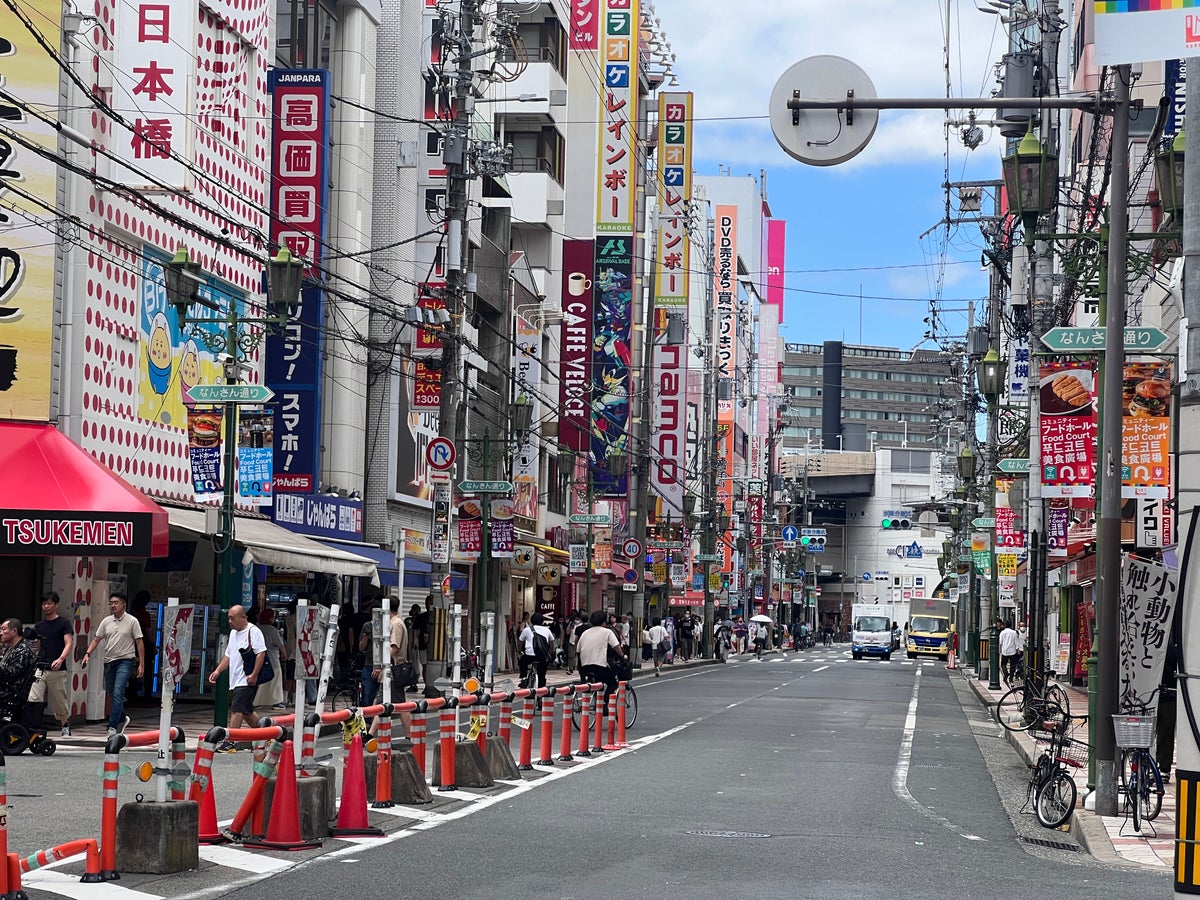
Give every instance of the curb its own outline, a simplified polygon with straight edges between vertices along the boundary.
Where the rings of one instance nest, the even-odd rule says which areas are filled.
[[[1116,852],[1105,826],[1099,817],[1081,807],[1073,811],[1068,830],[1070,835],[1080,844],[1081,848],[1096,860],[1106,863],[1159,872],[1162,867],[1140,863],[1126,859]],[[1029,750],[1023,743],[1017,733],[1001,728],[1005,738],[1027,766],[1033,765],[1034,759]],[[995,708],[996,703],[978,678],[970,677],[969,683],[977,698],[985,709]]]

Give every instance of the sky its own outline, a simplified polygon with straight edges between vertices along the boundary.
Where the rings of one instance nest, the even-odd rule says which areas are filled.
[[[767,198],[774,216],[788,221],[784,338],[789,342],[817,343],[834,340],[905,349],[937,346],[924,338],[931,325],[939,339],[962,337],[967,324],[966,300],[975,299],[977,321],[987,290],[987,275],[980,265],[981,234],[977,225],[945,226],[947,166],[950,181],[999,178],[1003,141],[997,130],[985,126],[983,144],[968,152],[953,127],[947,156],[942,111],[881,111],[876,135],[857,157],[839,166],[812,167],[791,159],[776,143],[767,118],[770,94],[779,77],[797,61],[826,53],[849,59],[867,72],[879,97],[943,97],[947,95],[944,49],[949,32],[949,66],[952,97],[986,97],[996,88],[994,69],[1006,47],[1000,17],[979,11],[972,0],[928,0],[900,5],[894,0],[757,0],[745,7],[750,15],[701,15],[694,0],[643,0],[643,10],[652,5],[675,55],[676,90],[694,91],[696,124],[694,168],[698,174],[766,175]],[[925,322],[934,296],[941,300],[934,324]],[[956,198],[949,213],[958,216]]]

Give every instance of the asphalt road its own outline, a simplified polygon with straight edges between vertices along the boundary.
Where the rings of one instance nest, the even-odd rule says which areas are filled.
[[[371,815],[390,831],[386,838],[328,842],[320,855],[240,854],[235,866],[206,862],[198,873],[162,878],[128,876],[119,882],[124,898],[159,896],[185,900],[221,896],[237,898],[359,896],[442,898],[660,896],[667,892],[692,898],[770,896],[829,898],[879,896],[948,898],[1147,897],[1171,893],[1169,873],[1104,864],[1077,850],[1068,834],[1043,830],[1031,815],[1020,813],[1027,773],[959,678],[938,665],[852,660],[843,649],[817,649],[804,654],[695,669],[637,680],[641,712],[628,750],[490,791],[437,796],[434,809]],[[84,893],[64,874],[28,883],[30,897],[113,895]],[[229,769],[228,794],[234,797],[235,756],[217,761]],[[220,817],[233,815],[218,793]],[[12,819],[20,816],[22,799],[16,795]],[[1023,838],[1050,842],[1050,847],[1026,843]]]

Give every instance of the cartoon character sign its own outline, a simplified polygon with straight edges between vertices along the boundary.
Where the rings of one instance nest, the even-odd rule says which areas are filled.
[[[223,383],[222,370],[213,353],[207,349],[206,342],[195,338],[196,329],[222,338],[213,342],[214,346],[224,346],[225,318],[229,304],[243,305],[243,297],[214,279],[207,280],[198,290],[201,297],[216,308],[194,303],[188,311],[189,317],[204,318],[200,323],[186,322],[181,328],[175,308],[167,302],[164,268],[166,256],[147,250],[142,257],[142,281],[139,302],[139,363],[141,370],[137,400],[137,411],[140,419],[187,429],[187,410],[193,407],[187,392],[194,385]]]

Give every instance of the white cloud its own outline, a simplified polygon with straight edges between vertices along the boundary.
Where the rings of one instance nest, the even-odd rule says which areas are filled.
[[[943,54],[945,1],[899,4],[892,0],[755,0],[739,9],[729,5],[698,5],[695,0],[654,0],[655,11],[677,58],[674,67],[682,89],[696,92],[697,156],[735,166],[779,165],[789,160],[777,146],[765,120],[734,118],[766,115],[770,93],[781,74],[799,60],[824,53],[846,57],[865,70],[881,97],[942,97],[947,89]],[[1004,49],[998,18],[977,12],[972,3],[953,0],[950,65],[953,96],[986,96],[994,86],[991,68]],[[854,164],[862,166],[940,157],[944,150],[941,111],[908,112],[883,111],[876,136]]]

